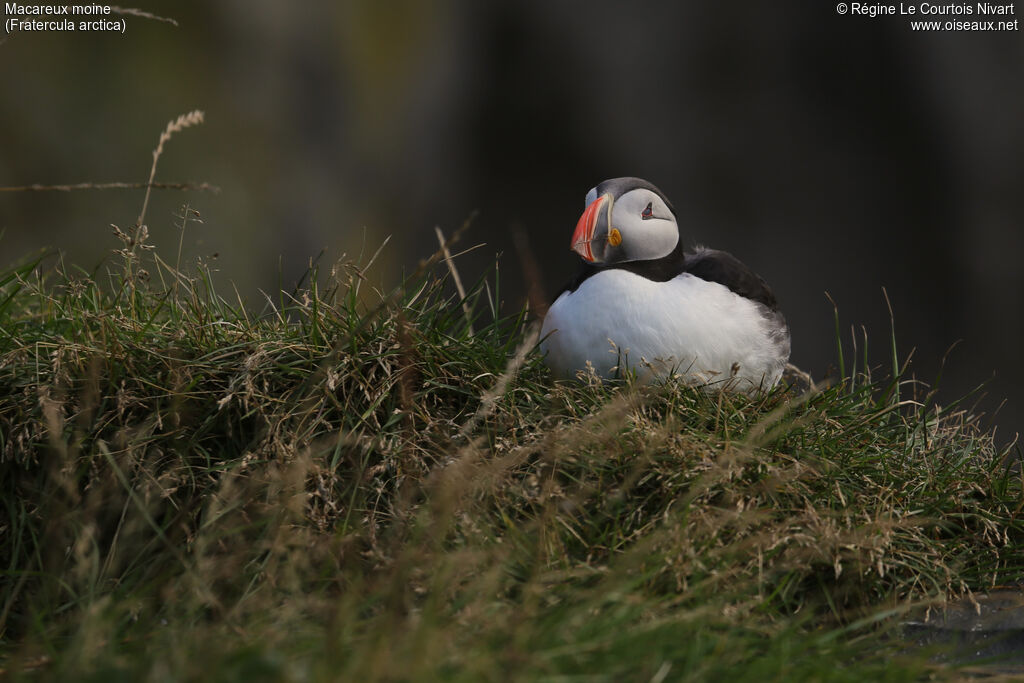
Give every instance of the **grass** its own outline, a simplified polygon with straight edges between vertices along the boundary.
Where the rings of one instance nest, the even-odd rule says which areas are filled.
[[[0,563],[0,668],[12,679],[77,680],[892,680],[955,677],[957,669],[931,662],[898,639],[899,618],[913,607],[1019,580],[1024,566],[1022,477],[974,417],[956,406],[939,408],[922,386],[899,375],[877,379],[860,360],[833,386],[805,394],[783,388],[755,398],[709,394],[672,381],[654,386],[553,381],[536,352],[537,328],[525,311],[504,317],[497,269],[457,295],[443,249],[392,292],[373,287],[373,257],[312,269],[299,288],[269,298],[262,311],[222,294],[206,269],[164,261],[139,226],[116,233],[123,245],[102,278],[37,255],[0,276]],[[179,217],[182,233],[198,215],[186,206]]]
[[[896,403],[891,380],[873,382],[864,374],[803,397],[782,389],[756,398],[709,394],[671,382],[653,387],[552,382],[535,351],[536,333],[524,314],[502,318],[496,274],[476,284],[466,299],[450,293],[446,275],[435,266],[392,293],[369,291],[370,273],[349,261],[310,276],[306,287],[259,313],[219,297],[207,271],[187,275],[146,250],[139,230],[123,235],[122,264],[104,283],[32,260],[4,276],[0,352],[0,445],[4,504],[2,650],[6,672],[53,678],[290,679],[517,679],[576,677],[615,680],[740,678],[746,680],[914,678],[934,670],[890,639],[885,625],[914,602],[980,590],[1021,576],[1021,482],[986,433],[964,412]]]

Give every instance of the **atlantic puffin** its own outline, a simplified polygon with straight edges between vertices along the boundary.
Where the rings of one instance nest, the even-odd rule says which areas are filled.
[[[725,252],[698,247],[693,253],[685,253],[675,211],[666,196],[649,181],[633,177],[607,179],[587,192],[584,211],[575,228],[569,247],[583,259],[582,272],[555,298],[543,322],[540,347],[548,366],[560,377],[580,377],[582,373],[607,379],[634,374],[643,380],[676,376],[707,389],[754,393],[777,385],[790,355],[790,333],[775,296],[764,280],[733,256]]]

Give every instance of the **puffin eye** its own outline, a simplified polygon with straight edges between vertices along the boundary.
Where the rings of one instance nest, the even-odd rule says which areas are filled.
[[[646,220],[653,217],[652,212],[652,203],[648,203],[648,204],[641,214],[642,219]]]

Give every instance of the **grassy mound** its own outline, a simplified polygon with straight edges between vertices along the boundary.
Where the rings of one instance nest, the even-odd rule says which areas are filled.
[[[1021,479],[970,415],[913,400],[911,382],[872,381],[863,371],[827,389],[802,395],[784,388],[757,398],[714,396],[671,382],[651,387],[553,382],[536,354],[536,327],[524,314],[502,318],[497,275],[481,279],[465,299],[453,294],[443,269],[430,262],[393,293],[372,289],[365,268],[344,261],[258,311],[221,297],[207,271],[185,272],[146,250],[144,230],[123,234],[122,262],[99,283],[88,274],[30,261],[0,276],[0,476],[5,514],[0,530],[4,577],[0,591],[0,665],[10,676],[106,680],[500,680],[577,677],[599,680],[912,680],[938,671],[892,639],[888,625],[911,604],[1018,580],[1024,565]]]

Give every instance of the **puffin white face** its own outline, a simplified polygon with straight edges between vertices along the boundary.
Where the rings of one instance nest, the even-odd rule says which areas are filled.
[[[608,180],[591,189],[586,198],[586,208],[577,224],[570,247],[589,263],[600,265],[661,258],[672,252],[679,240],[679,231],[674,213],[658,191],[649,188],[649,183],[629,178]]]

